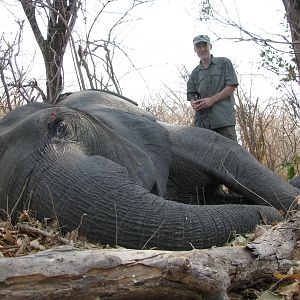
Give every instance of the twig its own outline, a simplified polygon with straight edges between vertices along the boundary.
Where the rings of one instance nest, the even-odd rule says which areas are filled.
[[[117,212],[118,214],[116,203],[114,203],[115,215],[116,227],[115,242],[115,246],[119,245],[118,244],[118,216]]]
[[[33,227],[26,224],[25,224],[20,223],[16,225],[19,230],[35,234],[38,234],[43,236],[47,238],[56,239],[62,243],[66,245],[70,245],[73,243],[67,239],[66,239],[54,234],[52,234],[46,231]]]
[[[58,227],[60,228],[59,220],[56,213],[54,201],[52,195],[52,194],[48,185],[46,182],[44,182],[49,192],[50,197],[52,205],[54,215],[54,219],[55,217],[57,224],[58,222]]]
[[[27,186],[28,182],[28,178],[26,178],[26,180],[24,184],[21,192],[12,210],[11,211],[10,216],[12,216],[18,205],[21,200]]]
[[[221,160],[221,163],[224,169],[229,176],[238,184],[244,188],[248,191],[250,192],[261,199],[263,201],[268,204],[268,205],[273,207],[273,205],[264,198],[259,195],[245,186],[241,183],[228,171],[223,162],[223,160]]]
[[[142,248],[141,250],[144,250],[148,243],[155,235],[160,229],[165,222],[165,220],[163,220],[163,221],[157,229],[150,237],[146,242]]]

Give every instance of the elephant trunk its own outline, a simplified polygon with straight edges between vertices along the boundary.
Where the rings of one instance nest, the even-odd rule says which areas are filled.
[[[260,205],[269,205],[284,211],[288,211],[296,206],[295,198],[299,195],[299,190],[283,180],[278,176],[259,163],[248,151],[244,149],[238,144],[212,131],[204,129],[179,127],[163,124],[168,129],[172,143],[172,151],[173,155],[171,169],[170,173],[176,173],[176,169],[180,169],[182,174],[190,174],[190,178],[184,180],[190,182],[191,186],[196,186],[202,182],[207,182],[212,183],[212,177],[215,182],[219,182],[224,184],[229,188],[242,195],[246,196],[252,203]]]
[[[270,222],[281,219],[276,210],[270,207],[233,205],[219,206],[194,206],[173,202],[149,193],[147,190],[135,184],[128,174],[126,169],[100,156],[71,158],[63,157],[60,164],[54,164],[43,173],[45,181],[34,185],[30,183],[32,197],[31,202],[40,217],[56,215],[62,228],[69,231],[78,227],[82,215],[86,214],[80,227],[80,233],[91,240],[95,240],[105,243],[138,249],[156,247],[161,249],[184,250],[195,248],[204,248],[223,245],[234,232],[242,233],[251,231],[262,218]],[[32,174],[29,182],[35,182],[39,174]]]

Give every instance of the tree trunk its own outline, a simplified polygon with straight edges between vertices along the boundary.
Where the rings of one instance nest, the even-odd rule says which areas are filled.
[[[71,37],[71,34],[74,27],[77,16],[77,12],[81,2],[77,0],[71,0],[67,1],[61,0],[57,0],[51,1],[51,5],[46,3],[40,4],[42,9],[48,12],[47,38],[45,40],[41,33],[36,16],[36,11],[38,7],[32,0],[21,0],[22,7],[30,24],[35,37],[43,55],[46,71],[47,98],[47,102],[51,103],[55,103],[55,101],[63,89],[63,76],[62,72],[63,60],[67,45]]]
[[[295,62],[297,66],[298,72],[298,81],[299,83],[300,75],[300,1],[298,0],[282,0],[285,7],[286,12],[287,20],[290,26],[292,40],[292,44],[295,56]]]
[[[244,247],[224,247],[201,250],[185,251],[179,252],[151,250],[111,249],[77,249],[72,247],[64,246],[30,255],[16,258],[0,258],[0,299],[7,299],[94,299],[98,297],[102,299],[211,299],[219,300],[228,298],[227,291],[243,287],[252,286],[259,282],[272,280],[275,271],[286,273],[294,263],[292,256],[300,234],[300,213],[289,221],[267,228],[266,232],[250,244]]]

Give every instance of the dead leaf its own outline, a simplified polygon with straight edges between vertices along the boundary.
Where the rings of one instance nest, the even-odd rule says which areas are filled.
[[[300,273],[298,273],[292,274],[294,273],[288,274],[284,274],[277,272],[275,272],[274,275],[275,278],[279,280],[284,280],[288,281],[295,280],[300,280]]]
[[[235,293],[232,292],[228,294],[230,300],[243,300],[243,296],[241,295],[239,295]]]
[[[24,210],[20,215],[18,219],[20,223],[21,222],[29,222],[30,220],[29,212],[28,210]]]
[[[238,235],[232,242],[232,246],[244,246],[246,245],[248,241],[247,240],[244,236],[240,235]]]
[[[254,238],[255,239],[261,236],[268,231],[271,226],[265,225],[261,226],[263,225],[257,225],[255,229]]]
[[[76,242],[78,240],[79,236],[78,229],[74,229],[76,230],[72,230],[72,231],[67,233],[65,237],[67,239],[71,241]]]
[[[45,247],[43,245],[42,246],[38,240],[35,240],[31,241],[29,245],[32,249],[37,250],[45,250]]]
[[[50,218],[44,218],[44,221],[46,225],[46,228],[55,229],[59,228],[59,223],[56,217],[52,217]]]
[[[4,228],[2,229],[7,228],[7,222],[5,221],[0,221],[0,228]]]
[[[30,242],[30,237],[28,235],[24,234],[22,235],[20,235],[17,240],[17,244],[21,246],[22,245],[28,246]]]
[[[19,249],[16,251],[15,256],[22,256],[26,254],[27,253],[26,249],[27,251],[27,247],[25,245],[21,245]]]
[[[5,229],[4,232],[3,238],[7,241],[13,245],[17,244],[16,243],[16,239],[13,235],[9,229]]]
[[[293,300],[294,298],[294,296],[300,296],[300,282],[298,281],[297,281],[292,284],[285,286],[281,288],[280,289],[279,294],[285,296],[285,300]]]

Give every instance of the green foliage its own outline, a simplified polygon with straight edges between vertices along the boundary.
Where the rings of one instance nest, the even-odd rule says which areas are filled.
[[[210,2],[210,0],[202,0],[200,3],[200,7],[201,7],[199,15],[199,18],[201,22],[203,21],[207,21],[211,18],[213,10],[213,8]]]
[[[271,48],[272,47],[268,47],[263,49],[262,48],[260,55],[262,59],[262,64],[261,66],[266,68],[271,71],[281,76],[281,80],[285,82],[296,81],[297,79],[297,69],[295,64],[292,60],[292,57],[289,63],[284,57],[284,54],[275,49]]]
[[[297,168],[300,163],[300,156],[296,156],[291,159],[280,164],[279,167],[284,168],[286,168],[287,172],[287,176],[288,180],[292,179],[296,174],[296,172]]]

